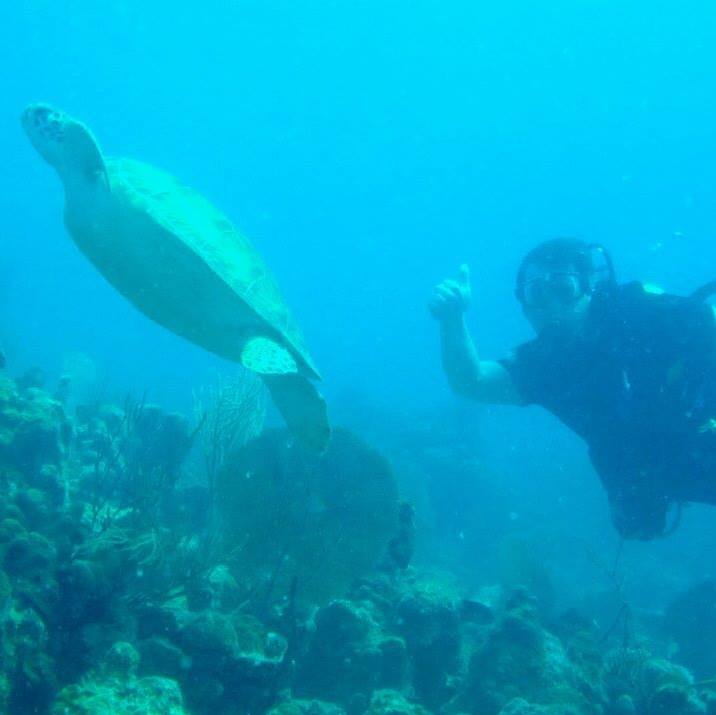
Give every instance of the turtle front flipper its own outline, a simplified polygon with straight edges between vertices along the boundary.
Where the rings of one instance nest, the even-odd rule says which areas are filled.
[[[312,383],[305,377],[297,373],[281,375],[263,375],[262,377],[272,397],[274,403],[284,419],[289,429],[299,442],[310,449],[321,452],[326,449],[330,436],[330,427],[325,400]]]

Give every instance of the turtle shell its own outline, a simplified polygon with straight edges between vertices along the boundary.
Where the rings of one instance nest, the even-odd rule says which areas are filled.
[[[90,256],[115,286],[152,318],[218,354],[233,360],[239,360],[241,341],[260,333],[274,339],[289,349],[310,377],[319,377],[300,332],[281,295],[277,283],[248,239],[234,227],[230,220],[198,193],[182,184],[169,174],[145,163],[128,159],[105,159],[113,207],[110,233],[122,234],[122,257],[115,243],[116,260],[97,260],[98,256]],[[94,253],[93,249],[85,250],[88,242],[79,240],[80,247],[88,254]],[[223,322],[210,320],[211,316],[225,314]],[[144,276],[126,274],[141,267]],[[149,288],[154,278],[159,289],[154,291]],[[84,228],[71,232],[75,234],[92,232]],[[226,347],[233,339],[236,349]]]

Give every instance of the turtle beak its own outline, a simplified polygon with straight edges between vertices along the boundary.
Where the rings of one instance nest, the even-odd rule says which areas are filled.
[[[21,124],[26,128],[39,125],[44,118],[45,121],[49,113],[49,107],[41,104],[30,104],[23,110],[21,117]]]

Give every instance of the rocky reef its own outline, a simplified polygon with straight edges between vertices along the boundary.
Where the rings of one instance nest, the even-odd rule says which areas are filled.
[[[618,639],[574,612],[549,618],[531,591],[521,587],[468,593],[449,578],[410,565],[415,527],[410,506],[400,503],[388,461],[353,434],[340,429],[323,458],[302,454],[281,430],[259,434],[250,410],[258,409],[255,394],[237,402],[243,438],[219,428],[217,413],[206,412],[194,422],[139,401],[66,407],[64,390],[46,391],[39,370],[15,379],[0,374],[0,702],[0,712],[65,715],[165,713],[307,715],[633,715],[716,713],[716,693],[709,678],[710,655],[688,618],[696,603],[713,602],[710,583],[678,600],[666,615],[686,661],[678,665],[651,649],[647,638]],[[206,426],[211,425],[205,472],[191,456],[207,438]],[[685,665],[698,671],[697,681]]]

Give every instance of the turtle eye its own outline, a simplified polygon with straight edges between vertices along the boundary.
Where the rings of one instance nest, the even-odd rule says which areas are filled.
[[[33,124],[37,127],[47,124],[52,114],[52,110],[46,107],[36,107],[32,113]]]

